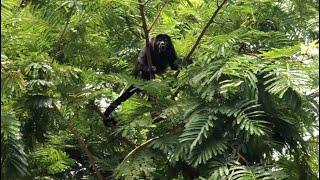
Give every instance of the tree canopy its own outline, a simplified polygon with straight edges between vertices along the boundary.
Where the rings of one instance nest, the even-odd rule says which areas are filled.
[[[1,3],[1,178],[8,179],[205,179],[213,180],[226,179],[246,180],[251,179],[319,179],[319,36],[319,2],[315,0],[106,0],[6,0]],[[148,81],[133,77],[131,73],[141,48],[145,46],[149,39],[159,34],[169,34],[178,56],[179,71],[167,70],[164,74]],[[130,84],[143,90],[124,101],[110,116],[118,123],[111,127],[106,126],[103,112]]]

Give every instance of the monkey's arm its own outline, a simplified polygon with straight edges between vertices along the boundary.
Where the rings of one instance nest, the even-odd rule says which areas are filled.
[[[175,62],[178,58],[175,51],[174,47],[171,41],[170,42],[170,48],[168,52],[168,61],[170,66],[172,70],[179,70],[179,68],[176,64]]]
[[[169,64],[172,70],[179,70],[179,68],[176,64],[175,61],[177,58],[176,54],[174,52],[174,55],[173,53],[169,59]]]

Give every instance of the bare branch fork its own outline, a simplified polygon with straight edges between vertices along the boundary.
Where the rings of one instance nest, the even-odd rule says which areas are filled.
[[[74,129],[72,125],[72,123],[70,119],[65,118],[63,114],[60,110],[55,103],[52,103],[54,110],[59,113],[60,116],[67,122],[67,126],[69,130],[75,137],[78,141],[80,145],[80,146],[85,153],[88,157],[91,165],[92,165],[93,169],[95,172],[99,180],[104,180],[104,178],[98,169],[96,165],[94,157],[90,151],[87,147],[87,146],[83,139]]]
[[[236,147],[231,146],[232,148],[232,149],[236,150],[236,155],[237,153],[236,157],[236,161],[240,162],[239,161],[240,159],[244,161],[248,167],[249,163],[240,153],[240,146],[241,148],[240,144],[239,146],[235,148]]]

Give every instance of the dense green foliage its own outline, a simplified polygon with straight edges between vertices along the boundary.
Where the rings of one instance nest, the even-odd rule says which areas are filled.
[[[147,82],[133,77],[131,73],[140,48],[145,44],[137,0],[68,0],[3,0],[1,7],[1,179],[97,179],[88,157],[79,144],[74,133],[68,129],[66,120],[70,120],[77,133],[82,137],[95,158],[98,169],[106,179],[191,179],[191,172],[198,174],[198,179],[319,179],[319,154],[319,100],[319,59],[318,46],[319,32],[318,21],[319,5],[317,0],[228,0],[210,26],[192,56],[193,64],[186,64],[184,59],[217,6],[217,2],[212,0],[169,0],[149,35],[166,33],[171,36],[179,58],[178,63],[182,69],[177,78],[172,70],[168,70],[163,76]],[[95,107],[99,107],[101,113],[130,83],[143,89],[148,94],[156,97],[156,101],[148,101],[146,95],[137,94],[122,104],[112,115],[118,122],[117,127],[113,129],[105,127]],[[147,21],[151,23],[164,1],[151,0],[145,6]],[[135,151],[121,137],[126,138],[139,146]],[[157,123],[153,123],[153,118],[159,119]]]

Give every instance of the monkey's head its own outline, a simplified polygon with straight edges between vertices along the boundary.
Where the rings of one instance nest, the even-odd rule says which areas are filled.
[[[152,44],[154,51],[160,53],[164,53],[168,51],[172,50],[173,46],[171,40],[169,36],[165,34],[160,34],[158,35],[154,38],[153,37],[152,42],[154,44]]]

